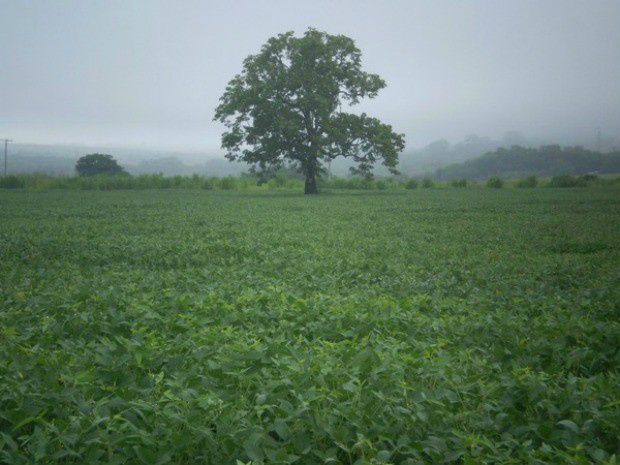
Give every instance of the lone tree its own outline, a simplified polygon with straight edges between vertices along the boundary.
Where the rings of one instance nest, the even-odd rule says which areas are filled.
[[[79,176],[111,175],[126,175],[126,172],[111,155],[95,153],[93,154],[86,155],[78,159],[75,169]]]
[[[228,129],[222,136],[222,148],[227,150],[226,157],[230,160],[244,161],[261,170],[272,170],[279,167],[286,161],[295,163],[305,178],[305,194],[317,194],[317,178],[324,171],[323,164],[339,156],[348,157],[357,162],[352,173],[372,177],[371,168],[378,159],[395,174],[399,153],[404,147],[404,135],[393,132],[392,127],[364,114],[359,115],[342,112],[342,104],[355,105],[364,97],[374,98],[386,84],[378,75],[367,73],[361,70],[361,52],[350,38],[340,35],[332,35],[309,28],[301,38],[295,37],[292,31],[270,38],[257,55],[251,55],[245,59],[242,72],[230,81],[215,112],[215,119],[224,123]]]

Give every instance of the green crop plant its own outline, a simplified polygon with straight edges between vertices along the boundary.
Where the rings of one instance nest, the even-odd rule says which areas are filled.
[[[582,189],[499,189],[336,190],[317,196],[303,196],[301,191],[223,189],[214,181],[211,189],[201,189],[204,179],[196,179],[197,189],[123,190],[50,190],[12,189],[0,190],[0,464],[97,464],[417,464],[616,463],[620,452],[620,268],[620,210],[618,186]]]

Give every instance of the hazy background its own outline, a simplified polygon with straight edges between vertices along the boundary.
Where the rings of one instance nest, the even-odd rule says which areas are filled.
[[[365,70],[380,74],[389,84],[376,98],[357,107],[393,125],[396,131],[405,133],[408,149],[421,148],[441,138],[455,145],[473,133],[501,143],[510,137],[536,143],[582,144],[593,147],[603,139],[610,145],[620,145],[620,1],[379,1],[127,1],[20,1],[0,0],[0,137],[14,138],[14,149],[28,152],[21,144],[64,144],[58,151],[72,158],[103,146],[122,159],[134,159],[136,164],[149,158],[146,151],[168,151],[188,163],[204,161],[205,157],[221,156],[218,144],[223,125],[212,121],[214,109],[228,81],[242,69],[243,58],[256,52],[269,37],[290,30],[301,33],[309,27],[352,37],[362,51]]]

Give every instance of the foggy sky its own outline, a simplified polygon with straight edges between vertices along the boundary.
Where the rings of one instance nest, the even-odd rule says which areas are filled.
[[[471,132],[498,138],[506,131],[518,130],[529,136],[558,142],[594,138],[598,127],[604,134],[620,136],[620,1],[411,1],[311,0],[299,1],[162,1],[0,0],[0,137],[12,137],[16,142],[106,144],[174,150],[217,150],[223,125],[212,121],[213,112],[228,81],[242,69],[243,58],[257,52],[269,37],[291,30],[301,35],[308,27],[352,37],[361,50],[364,70],[379,74],[388,84],[378,97],[354,108],[378,117],[406,135],[408,147],[421,146],[439,138],[460,139]]]

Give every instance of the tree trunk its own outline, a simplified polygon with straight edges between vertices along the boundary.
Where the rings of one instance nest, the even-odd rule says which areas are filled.
[[[304,193],[307,194],[318,194],[318,191],[316,177],[313,172],[306,174]]]

